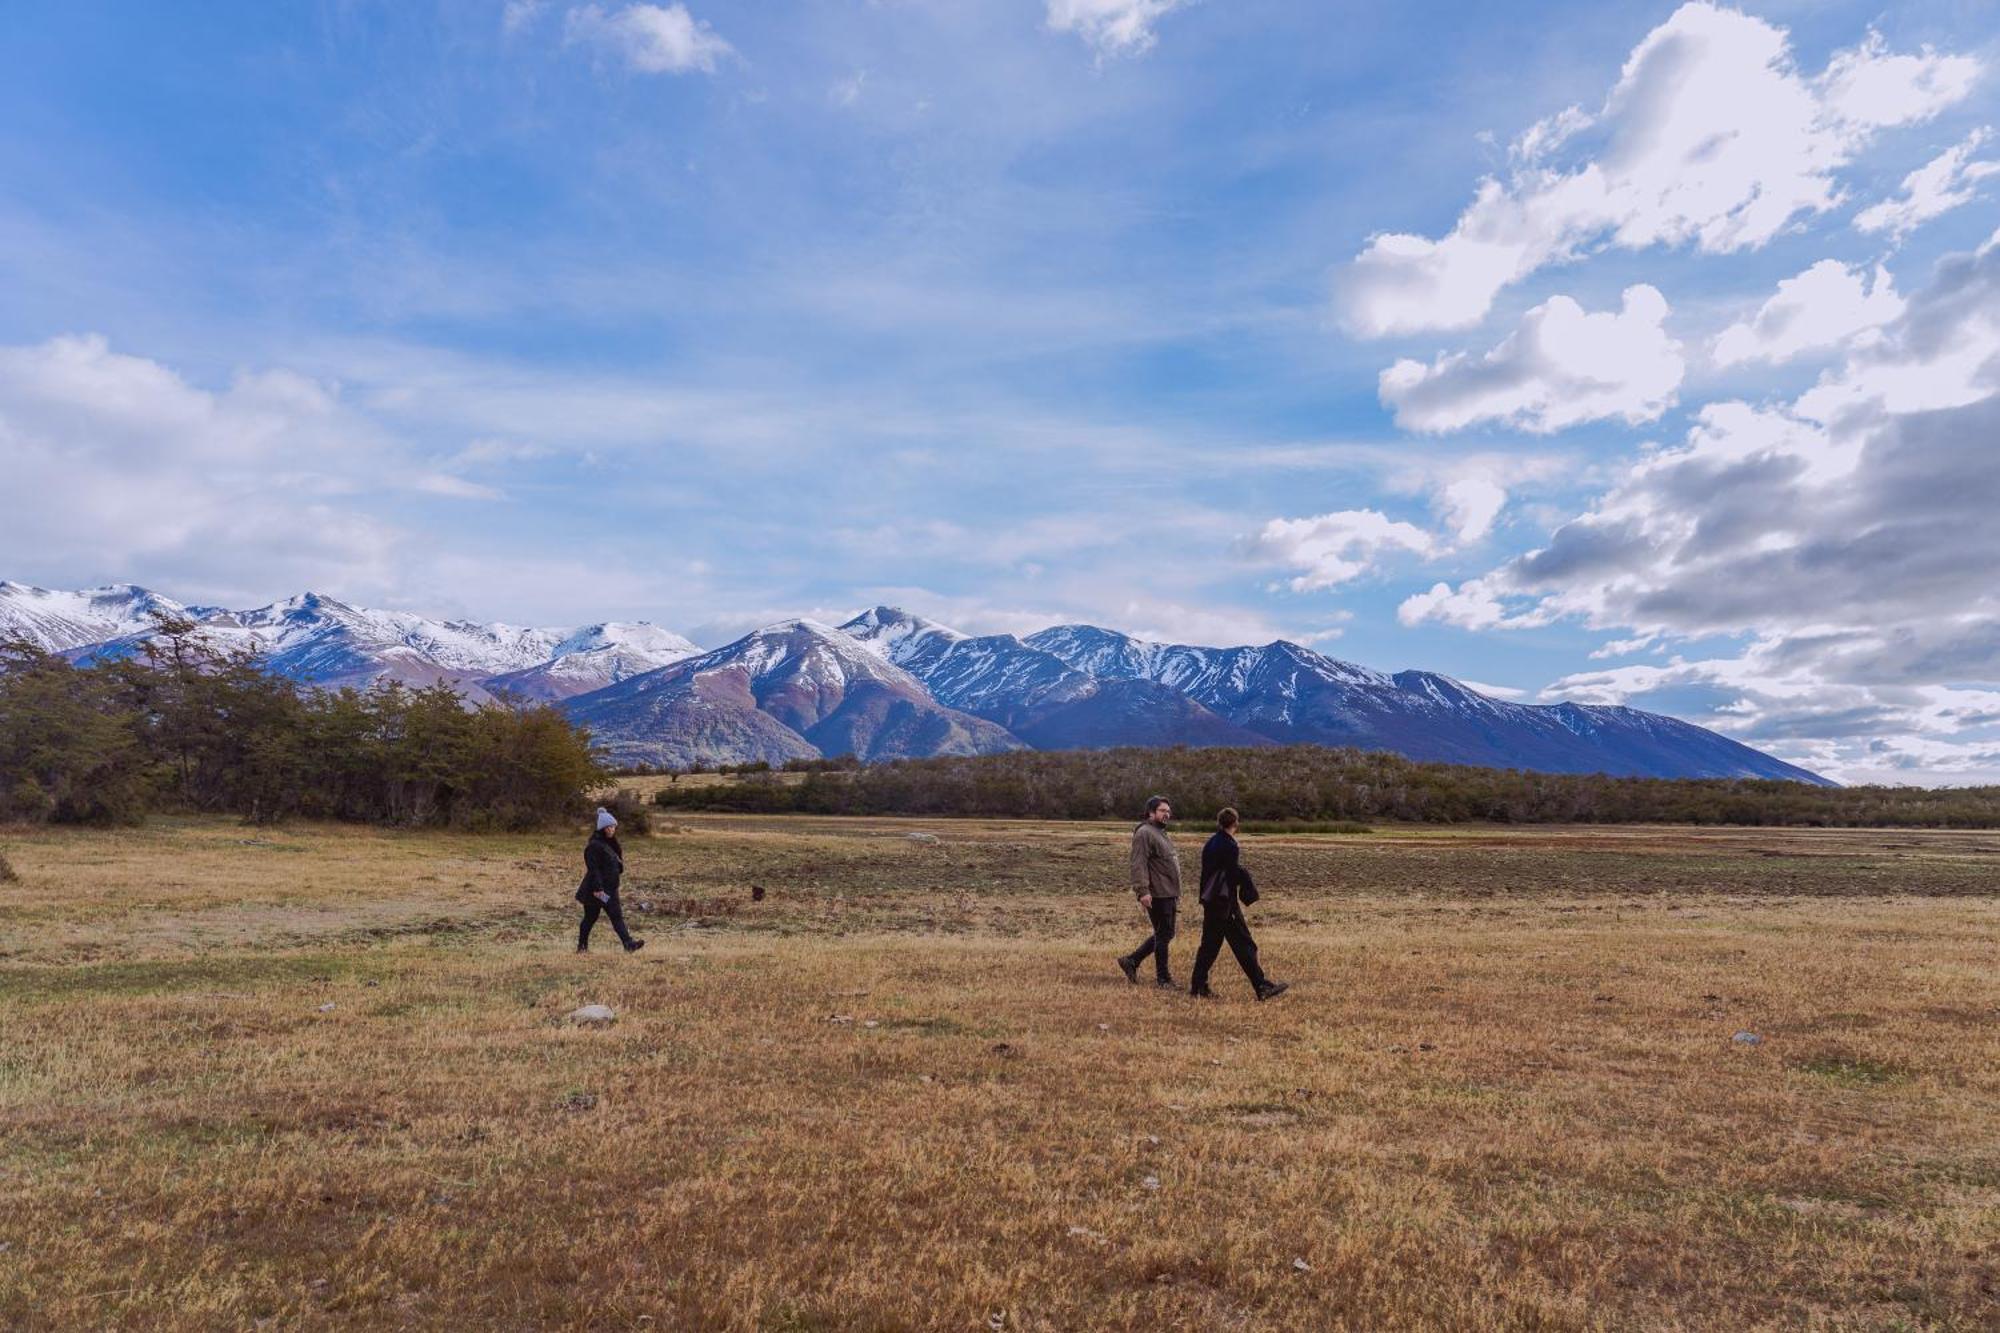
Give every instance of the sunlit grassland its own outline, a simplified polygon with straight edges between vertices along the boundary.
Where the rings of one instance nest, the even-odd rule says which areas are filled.
[[[1982,1329],[2000,1325],[2000,835],[1451,829],[1245,839],[1268,900],[1252,911],[1269,968],[1297,990],[1258,1006],[1225,954],[1214,1005],[1126,984],[1109,960],[1142,932],[1122,882],[1125,829],[1102,825],[684,817],[628,849],[643,954],[571,953],[579,836],[482,837],[172,819],[124,833],[0,830],[19,879],[0,895],[0,1327],[300,1327]],[[614,1027],[581,1030],[563,1016],[590,1001],[618,1010]]]

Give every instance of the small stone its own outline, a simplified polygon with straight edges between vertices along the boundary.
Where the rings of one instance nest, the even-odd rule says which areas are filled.
[[[925,845],[935,845],[940,841],[936,835],[924,832],[913,832],[907,835],[908,840],[914,843]]]
[[[1085,1240],[1093,1244],[1102,1245],[1108,1243],[1108,1237],[1090,1228],[1079,1225],[1071,1225],[1068,1229],[1068,1236]]]
[[[1161,1140],[1157,1135],[1149,1135],[1145,1136],[1145,1140],[1148,1146],[1156,1147],[1161,1144]]]
[[[1296,1257],[1293,1262],[1292,1266],[1296,1271],[1303,1272],[1311,1272],[1311,1266],[1306,1260],[1301,1257]]]
[[[827,1021],[832,1024],[841,1025],[853,1024],[854,1020],[853,1016],[847,1015],[836,1014],[829,1016]]]
[[[763,902],[766,896],[766,889],[760,885],[751,885],[751,900],[754,902]]]
[[[878,1028],[881,1024],[876,1020],[866,1020],[863,1024],[864,1028],[873,1029]]]
[[[321,1004],[317,1008],[317,1012],[324,1013],[333,1012],[336,1007],[335,1003],[330,1002]]]
[[[1142,1188],[1151,1191],[1159,1191],[1161,1184],[1158,1177],[1149,1175],[1140,1182]]]
[[[569,1021],[581,1025],[606,1025],[616,1021],[616,1013],[610,1007],[600,1004],[589,1004],[572,1011],[567,1017]]]
[[[1762,1044],[1764,1039],[1757,1033],[1746,1030],[1735,1032],[1731,1041],[1737,1044],[1754,1046]]]
[[[1097,1030],[1101,1032],[1109,1032],[1111,1029],[1109,1024],[1103,1023],[1097,1024]]]

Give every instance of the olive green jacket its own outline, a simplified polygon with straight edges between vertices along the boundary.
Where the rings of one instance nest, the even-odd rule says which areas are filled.
[[[1147,821],[1139,825],[1134,831],[1130,863],[1131,885],[1136,898],[1149,894],[1156,899],[1176,899],[1181,893],[1180,864],[1178,852],[1169,837],[1151,822]]]

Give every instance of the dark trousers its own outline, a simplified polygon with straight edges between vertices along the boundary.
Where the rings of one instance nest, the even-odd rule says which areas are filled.
[[[1176,932],[1178,898],[1155,898],[1147,912],[1154,931],[1128,958],[1136,966],[1150,955],[1155,959],[1157,979],[1169,980],[1169,945]]]
[[[1212,966],[1226,941],[1253,988],[1261,990],[1267,980],[1258,962],[1258,949],[1238,903],[1233,898],[1225,901],[1204,903],[1203,929],[1190,984],[1191,991],[1206,991]]]
[[[578,945],[579,950],[587,949],[591,933],[600,913],[608,918],[620,941],[629,948],[632,942],[632,937],[623,919],[618,894],[614,892],[609,895],[609,902],[600,902],[594,894],[586,894],[583,899],[584,913],[579,930]]]

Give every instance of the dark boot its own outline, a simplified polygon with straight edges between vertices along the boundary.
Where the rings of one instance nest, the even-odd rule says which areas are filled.
[[[1129,983],[1138,985],[1138,961],[1128,956],[1119,956],[1116,961],[1119,967],[1126,977]]]
[[[1289,988],[1289,983],[1277,981],[1266,981],[1256,988],[1256,999],[1261,1002],[1278,996],[1286,992]]]

